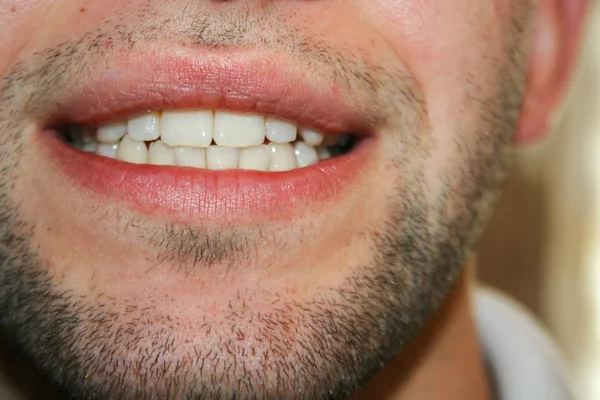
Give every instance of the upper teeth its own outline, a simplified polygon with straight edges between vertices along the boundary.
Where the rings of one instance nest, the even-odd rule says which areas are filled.
[[[99,155],[134,163],[147,163],[161,165],[174,165],[214,169],[228,169],[235,168],[268,171],[282,171],[314,165],[321,159],[325,159],[331,156],[325,145],[338,142],[343,136],[332,138],[316,130],[298,126],[293,122],[260,115],[226,111],[200,110],[202,111],[153,111],[132,118],[127,121],[108,123],[97,128],[97,146],[86,145],[86,149],[95,151]],[[145,142],[152,142],[148,147]]]

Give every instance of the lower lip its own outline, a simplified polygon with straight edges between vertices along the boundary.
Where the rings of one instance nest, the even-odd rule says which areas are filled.
[[[66,144],[55,131],[44,131],[38,137],[50,160],[59,167],[72,185],[97,196],[108,202],[124,202],[143,214],[159,215],[183,222],[229,222],[240,219],[247,221],[267,216],[272,219],[290,218],[295,211],[302,210],[340,198],[343,191],[352,189],[366,169],[375,143],[372,137],[365,137],[347,154],[323,161],[316,165],[285,172],[260,172],[240,170],[214,171],[203,169],[148,165],[138,165],[98,156],[78,150]]]

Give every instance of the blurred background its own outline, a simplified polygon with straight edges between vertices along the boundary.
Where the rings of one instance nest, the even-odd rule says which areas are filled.
[[[569,95],[556,119],[552,134],[545,142],[519,149],[505,191],[483,240],[479,260],[479,277],[482,282],[506,292],[529,308],[549,329],[561,346],[579,400],[600,400],[600,2],[594,1],[593,10],[588,22],[579,65]]]

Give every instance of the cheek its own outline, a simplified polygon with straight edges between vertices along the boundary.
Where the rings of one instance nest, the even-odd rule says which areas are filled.
[[[418,75],[427,75],[442,74],[446,75],[455,71],[463,71],[474,58],[483,54],[484,49],[493,50],[500,37],[502,27],[506,24],[508,7],[499,5],[497,0],[367,0],[361,6],[364,13],[397,54],[401,61]]]
[[[382,0],[376,1],[368,0],[363,7],[365,13],[391,45],[401,54],[410,49],[410,53],[425,59],[432,54],[433,40],[441,26],[441,18],[446,1],[442,0],[422,1],[410,0],[406,1],[388,0]]]
[[[14,64],[20,52],[34,36],[36,31],[49,19],[53,17],[51,11],[59,1],[51,0],[0,0],[0,25],[2,32],[0,35],[0,76],[4,74],[12,64]]]
[[[69,38],[74,34],[84,32],[94,25],[98,20],[112,15],[116,9],[127,9],[123,4],[131,5],[136,2],[143,2],[142,0],[122,1],[67,0],[0,0],[0,76],[4,75],[14,64],[27,57],[35,49],[42,49],[53,46]]]
[[[426,98],[433,133],[442,141],[456,129],[457,108],[466,109],[468,104],[467,85],[479,86],[484,92],[488,90],[495,71],[495,63],[502,59],[505,47],[505,37],[504,30],[509,21],[509,3],[496,0],[366,0],[361,3],[364,13],[388,44],[399,62],[403,63],[415,79]]]
[[[427,134],[435,145],[436,156],[428,163],[426,173],[429,182],[437,182],[440,173],[455,165],[457,140],[459,136],[468,141],[474,140],[474,135],[480,134],[481,107],[478,102],[496,92],[498,83],[498,70],[506,56],[507,39],[506,30],[511,18],[510,1],[484,0],[365,0],[363,9],[373,25],[387,42],[398,62],[404,64],[416,81],[424,94],[427,106],[429,127]]]

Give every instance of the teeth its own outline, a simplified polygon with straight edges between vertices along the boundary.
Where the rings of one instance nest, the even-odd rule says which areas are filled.
[[[151,143],[148,154],[148,163],[156,165],[175,165],[175,155],[174,148],[166,145],[160,140]]]
[[[96,152],[98,147],[98,143],[94,141],[95,142],[87,142],[83,144],[82,149],[83,151],[92,153]]]
[[[137,141],[132,139],[129,134],[124,136],[119,146],[117,154],[117,158],[122,161],[139,164],[143,164],[147,163],[148,155],[148,151],[144,142]]]
[[[76,148],[102,156],[137,164],[174,165],[183,167],[206,168],[214,170],[237,169],[263,171],[286,171],[313,165],[346,152],[352,139],[351,135],[326,135],[314,129],[299,126],[294,122],[274,117],[227,111],[200,110],[152,111],[127,120],[105,124],[95,128],[73,125],[66,126],[67,140]]]
[[[324,134],[321,133],[314,130],[309,129],[304,127],[300,129],[300,135],[308,145],[315,146],[320,146],[323,142],[324,138]]]
[[[207,149],[207,169],[213,170],[236,169],[238,164],[239,151],[238,148],[230,147],[224,147],[211,145]]]
[[[294,149],[291,145],[287,143],[279,144],[275,143],[271,143],[269,146],[271,151],[270,171],[288,171],[296,168],[296,159]]]
[[[215,111],[214,141],[218,146],[237,147],[246,147],[259,145],[263,144],[265,137],[265,124],[264,117],[255,115],[221,111]]]
[[[179,166],[201,168],[206,168],[206,148],[183,147],[179,147],[174,150],[175,154],[175,163]]]
[[[320,160],[324,160],[329,159],[331,158],[331,154],[328,148],[323,146],[317,148],[317,153]]]
[[[317,152],[314,147],[310,146],[304,142],[300,141],[300,142],[295,143],[294,148],[296,159],[296,163],[298,168],[300,168],[316,164],[318,163],[319,159]]]
[[[127,132],[127,122],[115,122],[117,123],[106,124],[98,127],[97,134],[97,140],[100,142],[112,144],[117,143],[123,138]]]
[[[160,136],[160,112],[149,112],[149,113],[133,118],[128,121],[127,131],[129,136],[133,139],[141,142],[144,141],[152,141],[158,139]]]
[[[213,111],[165,111],[162,116],[161,125],[161,138],[163,142],[171,146],[207,147],[211,144],[213,137]]]
[[[240,149],[239,157],[238,169],[250,170],[267,171],[269,170],[270,162],[271,151],[268,145],[261,145],[260,146],[256,146]]]
[[[269,141],[277,143],[286,143],[295,141],[297,136],[297,128],[296,124],[282,120],[268,117],[266,120],[266,137]]]
[[[87,127],[76,125],[71,125],[66,128],[66,132],[67,136],[70,140],[73,146],[81,150],[91,152],[95,151],[97,146],[96,133],[94,129]]]
[[[96,152],[96,154],[102,156],[115,159],[117,158],[117,156],[119,145],[118,143],[111,144],[109,143],[99,143]]]

